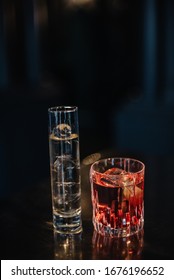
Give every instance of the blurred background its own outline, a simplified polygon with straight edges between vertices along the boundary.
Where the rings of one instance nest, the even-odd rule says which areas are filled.
[[[0,0],[0,195],[2,199],[49,177],[48,130],[48,119],[47,110],[49,106],[68,105],[77,105],[79,109],[80,138],[81,158],[104,149],[113,148],[117,153],[126,152],[158,156],[174,156],[174,19],[173,15],[174,7],[173,1],[165,0],[58,0]]]

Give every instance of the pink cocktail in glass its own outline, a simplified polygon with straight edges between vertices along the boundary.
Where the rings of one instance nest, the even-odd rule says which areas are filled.
[[[93,211],[93,222],[95,230],[103,235],[116,236],[118,237],[129,236],[141,230],[144,224],[144,171],[145,167],[143,163],[137,160],[129,158],[110,158],[106,159],[102,159],[92,164],[90,171],[91,192]]]

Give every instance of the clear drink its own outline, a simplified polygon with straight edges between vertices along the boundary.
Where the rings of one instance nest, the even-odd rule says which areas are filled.
[[[144,171],[136,172],[130,172],[119,167],[111,167],[105,160],[104,168],[102,168],[102,173],[94,170],[95,164],[91,169],[91,188],[92,194],[93,216],[93,221],[94,227],[96,231],[104,235],[117,236],[129,236],[139,231],[143,228],[144,222]]]
[[[81,232],[82,228],[81,217],[81,188],[80,167],[79,144],[79,138],[77,133],[72,133],[71,126],[66,124],[61,123],[53,128],[52,132],[49,136],[50,162],[51,184],[52,196],[53,218],[53,223],[54,227],[58,232],[63,233],[77,233]]]

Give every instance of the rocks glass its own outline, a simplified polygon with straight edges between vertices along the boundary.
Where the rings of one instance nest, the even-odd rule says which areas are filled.
[[[144,179],[145,165],[138,160],[130,158],[107,158],[105,159],[101,159],[92,164],[90,170],[91,191],[93,211],[93,222],[95,230],[99,233],[105,236],[118,237],[126,237],[136,233],[143,229],[144,221]]]

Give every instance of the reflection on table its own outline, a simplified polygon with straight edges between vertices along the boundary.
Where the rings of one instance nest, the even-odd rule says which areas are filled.
[[[141,259],[141,255],[143,247],[144,241],[144,231],[140,231],[140,232],[131,236],[122,238],[114,238],[103,236],[99,234],[94,230],[92,235],[90,236],[91,238],[92,249],[91,252],[91,259],[95,260],[96,259],[107,259],[134,260]],[[77,260],[84,259],[85,249],[85,241],[83,238],[83,233],[72,235],[65,235],[58,233],[54,230],[54,258],[60,260],[67,259],[71,260],[75,259]]]
[[[139,233],[129,236],[130,237],[116,238],[106,237],[99,234],[95,231],[93,233],[92,245],[93,244],[92,258],[95,259],[99,259],[97,258],[104,259],[115,259],[126,260],[141,259],[141,255],[143,247],[143,243],[144,231],[140,231]]]
[[[54,231],[54,255],[55,259],[59,259],[61,260],[65,259],[69,260],[78,259],[83,259],[82,254],[82,233],[69,235],[57,233],[58,232]]]

